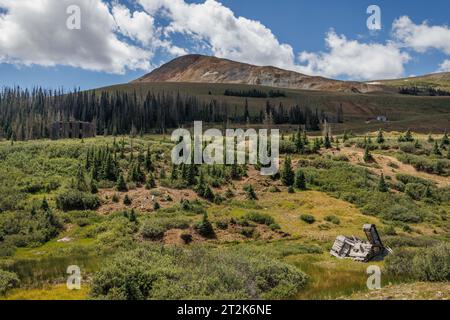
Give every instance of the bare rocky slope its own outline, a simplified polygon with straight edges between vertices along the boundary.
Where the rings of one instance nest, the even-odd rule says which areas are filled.
[[[261,85],[279,88],[311,90],[363,93],[387,91],[385,87],[378,85],[373,85],[365,83],[333,80],[321,77],[311,76],[270,66],[256,66],[214,57],[199,55],[187,55],[175,59],[146,75],[132,82],[135,83],[172,82],[205,83],[223,83],[238,84]]]

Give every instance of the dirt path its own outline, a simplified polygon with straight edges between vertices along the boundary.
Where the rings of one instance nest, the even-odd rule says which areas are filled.
[[[396,174],[399,173],[411,175],[435,182],[439,187],[445,187],[450,185],[450,178],[426,173],[418,171],[412,166],[403,163],[394,157],[372,153],[374,159],[379,168],[370,168],[373,172],[379,175],[382,173],[386,176],[391,176],[396,182]],[[359,164],[364,163],[363,159],[364,151],[359,149],[347,148],[343,148],[339,151],[334,151],[335,154],[341,154],[346,156],[352,164]]]

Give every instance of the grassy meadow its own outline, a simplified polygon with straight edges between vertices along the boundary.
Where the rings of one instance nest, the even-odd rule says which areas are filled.
[[[368,264],[334,258],[328,253],[337,235],[365,238],[362,228],[365,223],[376,224],[384,242],[395,252],[384,261],[369,263],[381,266],[383,288],[388,287],[390,298],[402,297],[404,288],[419,283],[423,289],[443,288],[443,297],[425,296],[429,298],[449,298],[446,288],[450,275],[450,145],[444,132],[432,135],[409,132],[371,132],[363,136],[348,131],[335,136],[315,137],[295,131],[285,132],[281,143],[282,159],[280,175],[265,178],[259,174],[259,166],[172,166],[169,155],[173,146],[168,137],[157,135],[105,137],[77,140],[11,142],[0,141],[0,294],[2,299],[215,299],[373,299],[366,286]],[[82,274],[81,290],[70,291],[66,288],[67,268],[70,264],[79,266]],[[192,84],[192,90],[204,90]]]

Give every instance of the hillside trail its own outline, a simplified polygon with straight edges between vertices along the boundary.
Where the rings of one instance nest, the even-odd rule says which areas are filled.
[[[391,176],[394,181],[397,181],[396,174],[406,174],[422,178],[434,182],[439,187],[445,187],[450,186],[450,178],[418,171],[413,166],[403,163],[394,157],[372,153],[374,159],[374,163],[378,165],[380,168],[374,167],[370,168],[372,172],[376,173],[378,175],[384,174],[386,176]],[[333,153],[337,155],[341,154],[346,156],[352,164],[359,165],[364,162],[363,160],[364,154],[364,150],[345,147],[338,151],[333,151]]]

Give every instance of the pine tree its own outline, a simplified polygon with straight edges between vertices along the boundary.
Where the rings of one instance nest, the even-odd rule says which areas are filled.
[[[347,142],[349,138],[348,137],[347,131],[345,131],[343,137],[343,141],[345,144],[346,140]]]
[[[189,186],[191,186],[195,184],[196,172],[196,168],[194,164],[190,164],[189,166],[188,164],[188,169],[186,182],[187,182]]]
[[[83,192],[88,190],[83,168],[82,167],[80,163],[78,166],[76,178],[76,189]]]
[[[450,141],[447,133],[446,131],[442,139],[442,144],[445,145],[449,145],[450,143]]]
[[[317,153],[319,150],[320,152],[321,146],[319,139],[315,138],[314,140],[314,144],[312,150],[315,153]]]
[[[302,139],[305,146],[308,146],[309,145],[309,141],[306,130],[304,130],[303,133],[303,139]]]
[[[200,173],[197,184],[195,188],[196,193],[200,196],[203,197],[205,193],[205,181],[203,171],[200,171]]]
[[[439,148],[437,141],[436,140],[434,146],[433,150],[433,154],[436,155],[442,155],[442,154]]]
[[[325,137],[324,143],[324,147],[327,149],[333,148],[332,147],[332,146],[329,134],[327,133]]]
[[[420,141],[417,139],[415,142],[415,147],[416,149],[420,149],[421,147]]]
[[[151,157],[150,147],[148,147],[144,162],[144,165],[148,173],[149,172],[153,172],[154,170],[154,168]]]
[[[212,202],[213,201],[214,201],[215,196],[212,190],[208,184],[205,188],[204,186],[203,198],[204,198]]]
[[[372,154],[371,156],[369,145],[366,145],[365,150],[364,156],[363,158],[364,162],[368,163],[372,161],[373,159]]]
[[[90,192],[93,194],[97,194],[98,192],[98,188],[97,183],[94,179],[90,179]]]
[[[231,171],[230,176],[231,174],[231,179],[235,180],[239,178],[239,173],[238,166],[236,162],[232,162],[234,163],[231,166]]]
[[[131,181],[138,183],[142,183],[145,182],[145,174],[143,173],[139,164],[140,163],[136,161],[133,165],[132,167],[131,174]]]
[[[47,200],[44,196],[44,198],[41,204],[41,209],[44,211],[50,210],[48,209],[50,208]]]
[[[215,237],[215,233],[212,225],[208,218],[208,216],[206,212],[203,216],[203,217],[202,221],[195,226],[196,231],[202,236],[206,238],[211,238]]]
[[[306,179],[305,175],[302,170],[299,169],[296,174],[295,181],[295,187],[300,190],[306,190]]]
[[[176,165],[173,165],[172,168],[171,175],[170,179],[172,180],[170,181],[174,181],[178,179],[178,169]]]
[[[282,183],[286,186],[291,186],[294,184],[295,180],[295,174],[292,168],[291,158],[288,156],[285,161],[281,176],[282,180]]]
[[[411,130],[408,129],[404,136],[404,140],[407,142],[411,142],[414,141],[414,138],[413,138]]]
[[[132,204],[132,201],[129,197],[127,193],[124,198],[123,203],[124,205],[129,206]]]
[[[127,192],[128,190],[128,188],[122,173],[120,173],[116,186],[116,187],[119,192]]]
[[[383,193],[388,191],[389,189],[387,184],[386,183],[384,176],[384,174],[381,174],[381,177],[379,182],[378,189],[380,192],[384,192]]]
[[[379,144],[383,144],[385,141],[385,140],[382,129],[380,129],[378,133],[377,139],[377,143]]]
[[[246,192],[246,196],[248,200],[258,200],[258,198],[254,189],[252,185],[250,184],[245,186],[244,187],[244,191]]]
[[[151,189],[155,188],[156,186],[156,182],[154,177],[152,173],[151,172],[148,176],[146,183],[146,189],[150,190]]]

